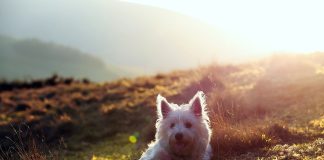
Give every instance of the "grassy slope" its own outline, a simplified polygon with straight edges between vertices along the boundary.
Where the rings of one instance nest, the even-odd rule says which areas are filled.
[[[78,50],[64,46],[51,43],[46,43],[33,39],[19,40],[0,35],[0,78],[5,78],[9,80],[13,80],[27,78],[42,78],[47,77],[54,73],[56,73],[65,76],[80,78],[90,78],[95,81],[105,81],[118,78],[119,77],[127,74],[122,69],[112,66],[107,67],[103,61],[94,57],[85,54]]]
[[[213,131],[212,144],[214,152],[214,159],[306,159],[323,158],[324,140],[324,118],[324,89],[323,54],[312,54],[314,55],[288,56],[275,56],[257,63],[233,66],[223,66],[213,65],[193,70],[176,72],[149,77],[143,77],[132,80],[125,79],[103,84],[89,83],[91,84],[75,83],[68,85],[51,86],[38,89],[19,90],[2,92],[0,96],[1,100],[0,115],[1,120],[0,135],[10,134],[8,124],[26,122],[36,134],[42,133],[47,139],[47,144],[53,143],[59,136],[63,136],[65,140],[61,154],[68,159],[137,159],[154,135],[155,109],[155,97],[159,93],[169,98],[171,102],[183,103],[189,100],[197,90],[203,90],[207,95],[207,100],[212,122]],[[25,109],[17,111],[19,105],[26,105]]]

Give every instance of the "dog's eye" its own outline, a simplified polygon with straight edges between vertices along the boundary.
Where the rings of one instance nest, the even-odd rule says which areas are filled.
[[[192,126],[193,125],[189,122],[186,122],[185,125],[186,128],[191,128]]]
[[[170,128],[174,128],[175,124],[173,122],[170,126]]]

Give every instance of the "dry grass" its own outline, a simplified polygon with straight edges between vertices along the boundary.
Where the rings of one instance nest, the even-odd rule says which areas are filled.
[[[9,148],[5,148],[1,145],[0,148],[0,160],[18,159],[27,160],[46,160],[48,159],[53,160],[57,160],[61,158],[63,157],[61,156],[59,152],[63,143],[62,139],[60,140],[61,144],[55,145],[56,151],[51,151],[54,150],[50,148],[49,145],[44,143],[43,138],[33,134],[29,127],[25,125],[21,125],[17,128],[12,127],[14,134],[12,137],[5,137],[5,138],[1,140],[1,144],[5,144],[5,143],[10,144],[11,144]]]
[[[189,100],[199,89],[206,93],[213,131],[212,143],[214,154],[214,159],[252,159],[274,157],[282,153],[275,146],[284,146],[288,148],[294,144],[308,145],[315,144],[315,140],[323,137],[322,126],[322,118],[317,118],[324,115],[324,78],[320,71],[324,63],[319,58],[319,54],[305,56],[275,56],[257,63],[241,65],[230,65],[226,66],[216,65],[201,67],[195,70],[179,71],[166,74],[161,74],[151,77],[141,77],[132,80],[124,79],[103,84],[89,83],[82,83],[58,84],[54,86],[44,86],[39,88],[19,89],[8,91],[2,91],[0,95],[0,136],[12,137],[13,133],[10,129],[10,125],[27,124],[33,132],[44,136],[46,144],[53,144],[63,137],[67,140],[66,154],[72,159],[79,159],[89,147],[96,151],[94,156],[89,153],[86,157],[101,159],[112,157],[137,158],[148,142],[153,139],[156,116],[155,109],[155,96],[160,93],[175,103],[183,103]],[[132,135],[137,132],[136,145],[127,144],[128,140],[124,139],[125,135]],[[41,151],[35,149],[34,153],[28,151],[23,153],[38,156],[48,156],[48,152],[38,155]],[[103,145],[114,145],[116,153],[113,157],[111,147],[103,147]],[[135,153],[118,152],[118,147],[122,150],[126,150],[130,152],[139,151]],[[322,145],[318,145],[316,140],[316,147],[321,149]],[[37,144],[31,141],[31,145]],[[112,138],[114,143],[110,143]]]

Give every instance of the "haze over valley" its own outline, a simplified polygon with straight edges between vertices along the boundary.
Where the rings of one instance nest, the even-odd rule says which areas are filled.
[[[49,0],[31,0],[27,1],[13,0],[1,0],[0,5],[0,35],[20,40],[36,39],[38,41],[46,43],[52,43],[75,49],[100,61],[104,69],[88,68],[82,72],[96,72],[78,75],[92,78],[98,80],[108,80],[136,75],[144,75],[178,69],[192,68],[203,65],[207,65],[213,62],[224,63],[239,63],[262,58],[274,53],[307,53],[304,51],[320,51],[321,47],[314,50],[319,43],[320,37],[324,34],[317,29],[321,24],[316,21],[315,12],[310,11],[304,16],[314,16],[308,22],[314,26],[306,37],[304,32],[300,33],[302,27],[294,21],[283,21],[282,17],[295,19],[293,15],[285,12],[285,7],[290,7],[285,2],[281,7],[269,3],[269,7],[277,9],[279,14],[270,15],[265,5],[252,1],[240,4],[242,8],[233,6],[233,10],[239,11],[232,13],[225,8],[230,8],[231,2],[207,2],[197,6],[194,1],[187,2],[187,8],[175,3],[167,1],[158,1],[132,0],[128,1],[100,0],[91,1],[81,0],[66,1],[62,0],[53,1]],[[9,65],[1,69],[2,78],[40,77],[38,73],[34,74],[32,70],[28,70],[28,72],[18,71],[13,67]],[[109,72],[93,71],[94,70],[114,70],[120,73],[112,73],[108,76],[96,75]],[[58,73],[65,72],[58,68],[52,68],[46,73]],[[299,50],[284,50],[281,46],[296,46]],[[313,38],[312,43],[299,45],[308,38]],[[299,4],[291,11],[294,13],[305,5]],[[16,73],[21,72],[17,77],[13,74],[8,77],[4,76],[8,72]],[[273,46],[277,45],[277,50],[272,50],[264,46]],[[66,72],[64,76],[75,76]],[[9,54],[2,50],[0,55]],[[244,13],[244,8],[252,11]],[[261,30],[268,26],[267,31]],[[212,5],[218,10],[213,10]],[[80,66],[85,64],[79,62]],[[301,36],[295,39],[294,36]],[[306,18],[301,16],[301,20]],[[49,67],[40,67],[44,69]],[[304,47],[306,50],[300,49]]]

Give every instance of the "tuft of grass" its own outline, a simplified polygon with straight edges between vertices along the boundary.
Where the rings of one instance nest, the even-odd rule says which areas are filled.
[[[30,129],[27,125],[23,125],[25,126],[20,126],[17,128],[12,127],[13,132],[15,133],[14,136],[10,137],[6,136],[1,142],[1,144],[6,143],[10,146],[8,147],[0,146],[0,160],[15,160],[19,159],[24,160],[56,160],[60,159],[62,155],[58,154],[61,149],[56,147],[56,150],[52,151],[48,145],[44,143],[44,141],[42,137],[33,135],[32,131]],[[61,140],[61,141],[63,145],[63,140]],[[62,145],[57,145],[60,146]]]

